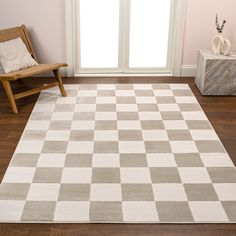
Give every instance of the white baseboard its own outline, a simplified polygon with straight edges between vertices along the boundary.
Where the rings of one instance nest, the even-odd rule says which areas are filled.
[[[182,65],[181,68],[181,77],[195,77],[196,75],[196,65]]]
[[[162,76],[163,77],[168,76],[172,76],[172,74],[171,73],[167,73],[165,74],[75,74],[74,77],[145,77],[158,77]],[[182,65],[181,68],[181,77],[196,77],[196,65]]]
[[[146,76],[154,77],[163,76],[171,76],[171,74],[97,74],[99,75],[92,74],[94,75],[88,74],[76,74],[75,77],[94,77],[92,76],[99,77],[113,77],[111,76],[120,77],[131,77],[135,76],[139,77]],[[194,65],[182,65],[181,68],[181,77],[195,77],[196,75],[196,66]],[[36,76],[37,77],[54,77],[53,73],[49,72],[48,73],[44,73]],[[67,70],[66,68],[61,68],[60,70],[62,78],[63,77],[67,77]]]

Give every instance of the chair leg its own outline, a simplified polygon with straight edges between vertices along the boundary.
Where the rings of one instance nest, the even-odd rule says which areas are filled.
[[[55,70],[53,72],[55,76],[57,81],[58,81],[60,90],[63,97],[66,97],[67,96],[65,91],[61,77],[59,70],[59,69]]]
[[[1,81],[4,88],[7,96],[9,100],[12,110],[14,113],[18,113],[18,111],[14,97],[11,87],[10,82],[6,80],[3,80]]]

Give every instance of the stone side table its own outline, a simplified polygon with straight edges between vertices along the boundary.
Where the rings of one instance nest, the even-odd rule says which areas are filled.
[[[203,50],[198,51],[197,74],[195,82],[202,95],[236,95],[236,56],[227,56],[217,55],[209,51]]]

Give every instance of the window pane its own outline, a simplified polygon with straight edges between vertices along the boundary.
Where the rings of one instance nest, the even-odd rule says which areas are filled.
[[[141,67],[139,68],[166,67],[167,65],[168,43],[169,34],[170,12],[170,4],[171,0],[131,0],[131,7],[130,30],[130,48],[129,63],[129,67],[133,68]]]
[[[119,0],[80,0],[80,34],[81,66],[83,68],[118,68],[119,32]]]

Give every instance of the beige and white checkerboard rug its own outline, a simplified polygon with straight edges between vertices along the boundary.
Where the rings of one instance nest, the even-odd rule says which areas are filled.
[[[93,223],[97,222],[120,223],[181,223],[220,222],[225,223],[236,222],[236,169],[189,87],[185,84],[158,84],[154,85],[146,84],[119,84],[115,85],[65,85],[69,97],[61,98],[57,89],[42,92],[30,118],[0,187],[0,222],[84,222]]]

